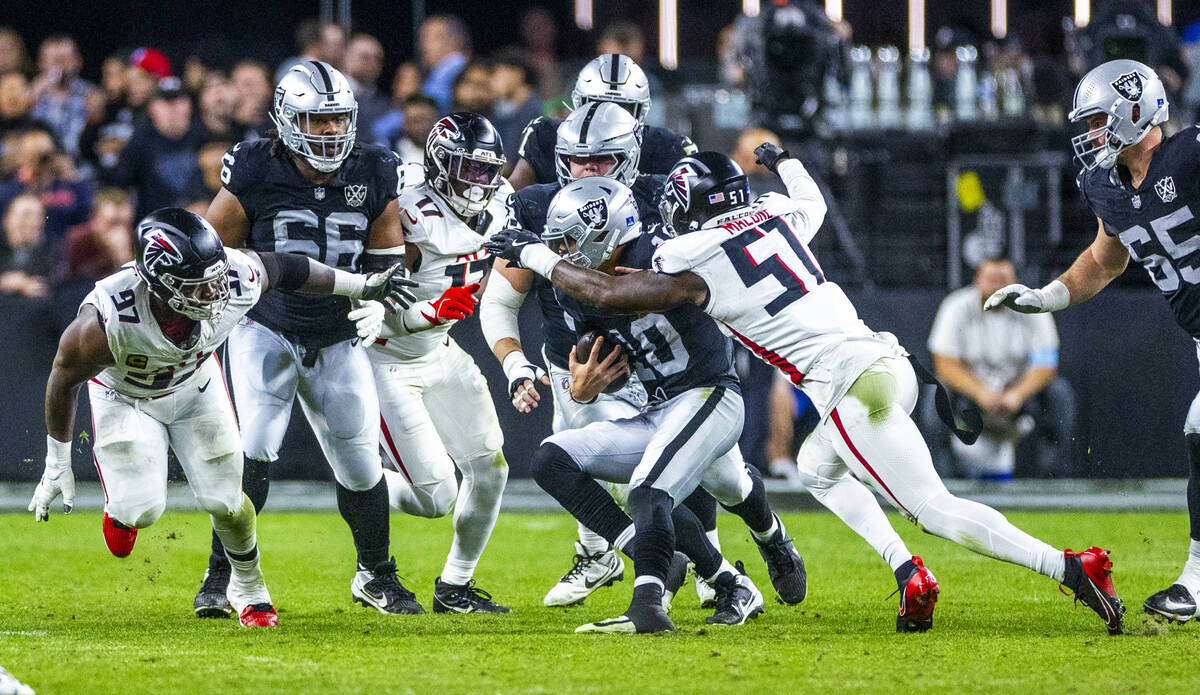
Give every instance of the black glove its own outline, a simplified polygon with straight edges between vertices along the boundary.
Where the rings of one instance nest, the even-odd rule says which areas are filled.
[[[493,256],[504,259],[514,266],[520,268],[520,257],[523,249],[532,244],[541,244],[542,240],[537,234],[519,227],[508,227],[497,232],[483,244],[484,248]]]
[[[756,162],[766,168],[773,173],[777,173],[777,166],[780,161],[790,157],[788,151],[781,148],[768,142],[764,142],[755,149]]]
[[[388,304],[392,304],[394,309],[400,310],[407,309],[416,301],[416,297],[408,288],[417,287],[418,283],[408,279],[403,264],[396,263],[386,270],[369,274],[366,278],[361,299],[378,301]]]

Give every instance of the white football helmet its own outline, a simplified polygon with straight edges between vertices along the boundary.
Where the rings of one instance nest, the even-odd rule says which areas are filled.
[[[1106,62],[1088,72],[1081,80],[1076,88],[1069,118],[1072,122],[1083,121],[1096,114],[1107,114],[1107,125],[1103,128],[1090,129],[1072,139],[1075,157],[1087,171],[1097,167],[1109,169],[1115,165],[1120,152],[1142,141],[1150,130],[1168,119],[1168,106],[1164,86],[1155,71],[1142,63],[1132,60],[1120,59]]]
[[[637,179],[642,140],[642,131],[636,119],[625,109],[613,103],[593,102],[571,112],[558,127],[555,149],[556,176],[561,187],[574,180],[570,170],[570,158],[583,157],[612,156],[613,166],[606,175],[617,179],[629,187]]]
[[[573,265],[596,268],[608,260],[615,248],[636,238],[642,231],[636,203],[630,188],[614,178],[596,176],[576,180],[563,187],[551,200],[547,209],[546,226],[541,236],[550,248]]]
[[[320,61],[304,61],[292,67],[281,79],[275,91],[274,105],[271,117],[284,144],[320,172],[333,172],[346,159],[355,143],[358,106],[349,82],[342,73],[328,64]],[[344,114],[347,120],[344,133],[328,135],[312,134],[311,117],[320,114]]]
[[[651,100],[648,81],[644,72],[632,59],[620,54],[605,54],[591,60],[579,73],[572,92],[572,105],[575,110],[594,101],[610,102],[622,105],[642,124],[651,108]]]

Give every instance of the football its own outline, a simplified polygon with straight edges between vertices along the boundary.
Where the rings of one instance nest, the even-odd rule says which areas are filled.
[[[598,360],[603,360],[619,345],[618,341],[607,331],[589,330],[580,336],[576,343],[577,361],[586,362],[590,357],[592,349],[599,337],[603,336],[605,339],[600,347],[601,352],[598,356]],[[615,393],[625,386],[629,379],[629,373],[627,372],[613,381],[604,389],[605,393]],[[621,359],[628,361],[624,355]]]

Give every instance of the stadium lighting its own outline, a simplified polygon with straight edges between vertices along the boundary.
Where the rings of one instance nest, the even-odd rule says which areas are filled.
[[[760,0],[743,0],[743,14],[749,17],[756,17],[760,12]]]
[[[1005,38],[1007,31],[1007,0],[992,0],[991,5],[991,29],[994,36],[999,39]]]
[[[575,0],[574,5],[574,16],[577,27],[584,30],[590,30],[594,27],[593,14],[593,4],[592,0]]]
[[[660,0],[659,33],[659,62],[665,69],[672,70],[678,68],[678,5],[677,0]]]
[[[909,47],[910,53],[919,52],[925,48],[925,0],[909,0],[908,10],[909,42]]]
[[[842,0],[825,0],[825,11],[830,21],[835,22],[841,21],[843,18],[843,13]]]
[[[1156,4],[1157,8],[1157,16],[1159,23],[1165,26],[1170,26],[1172,23],[1172,4],[1171,0],[1157,0]]]
[[[1074,22],[1076,27],[1086,27],[1090,20],[1090,0],[1075,0],[1074,5]]]

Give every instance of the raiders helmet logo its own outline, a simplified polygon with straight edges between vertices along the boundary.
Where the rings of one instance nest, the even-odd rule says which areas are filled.
[[[350,184],[345,187],[345,195],[347,204],[352,207],[359,207],[363,205],[365,201],[367,193],[367,184]]]
[[[169,266],[183,263],[183,257],[181,253],[161,231],[155,231],[150,234],[144,253],[145,266],[150,269],[156,269],[160,266]]]
[[[675,168],[668,177],[668,183],[676,198],[684,210],[690,209],[690,194],[691,190],[688,181],[689,178],[694,179],[698,178],[700,174],[689,163],[683,163]]]
[[[1140,100],[1143,92],[1143,82],[1142,77],[1136,70],[1122,75],[1110,84],[1123,98],[1135,102]]]
[[[605,198],[597,198],[588,201],[581,207],[577,211],[578,215],[593,229],[599,229],[605,227],[608,221],[608,210]]]

